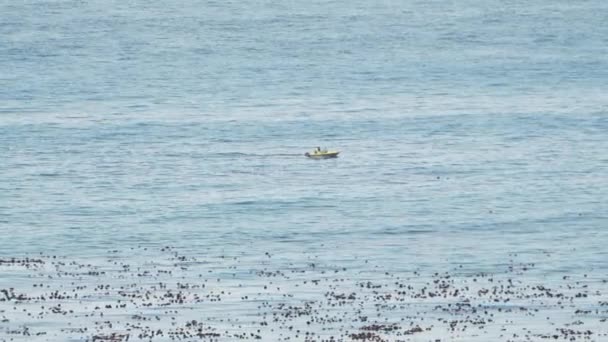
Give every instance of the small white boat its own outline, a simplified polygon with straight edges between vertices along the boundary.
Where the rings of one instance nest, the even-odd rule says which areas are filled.
[[[322,159],[337,158],[339,153],[341,153],[339,151],[335,151],[321,150],[318,148],[311,153],[307,152],[306,151],[305,156],[312,159]]]

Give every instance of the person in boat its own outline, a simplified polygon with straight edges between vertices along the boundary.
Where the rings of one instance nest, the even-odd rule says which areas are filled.
[[[321,152],[321,151],[320,147],[317,147],[314,152],[316,154],[322,153]]]

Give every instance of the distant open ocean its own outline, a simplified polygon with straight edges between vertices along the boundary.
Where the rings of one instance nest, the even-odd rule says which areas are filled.
[[[608,340],[608,1],[522,1],[474,0],[452,1],[103,1],[99,0],[11,1],[0,1],[0,292],[0,341],[252,340],[273,341],[467,341]],[[342,151],[338,159],[312,161],[302,155],[318,146]]]

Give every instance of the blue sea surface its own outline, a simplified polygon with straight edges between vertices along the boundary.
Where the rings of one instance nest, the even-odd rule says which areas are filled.
[[[376,277],[370,263],[377,265],[378,274],[422,271],[430,274],[458,268],[463,275],[477,272],[500,273],[511,260],[534,265],[534,271],[520,275],[522,282],[552,279],[551,274],[608,278],[608,1],[0,1],[0,257],[58,255],[95,264],[117,249],[123,261],[138,265],[156,257],[150,250],[171,246],[191,256],[238,256],[244,258],[240,267],[257,268],[272,253],[269,265],[284,269],[314,259],[318,263],[348,267],[350,278]],[[338,159],[316,161],[302,155],[317,146],[340,150]],[[12,271],[0,271],[0,288],[14,287],[25,279]],[[0,302],[0,316],[11,318],[9,325],[0,324],[0,341],[15,321],[7,310],[12,304]],[[58,330],[42,339],[61,340],[68,337]],[[463,332],[463,340],[476,340]]]

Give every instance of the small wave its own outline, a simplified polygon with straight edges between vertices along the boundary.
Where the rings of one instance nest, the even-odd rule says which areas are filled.
[[[46,172],[48,173],[42,173],[38,174],[38,176],[43,177],[56,177],[60,175],[60,173],[55,173],[57,172],[52,173]]]
[[[263,158],[278,157],[292,157],[301,156],[305,153],[275,153],[263,154],[253,153],[231,152],[220,152],[218,153],[209,153],[210,156],[223,158],[224,157],[230,158],[231,157],[242,157],[240,158],[247,157]]]

